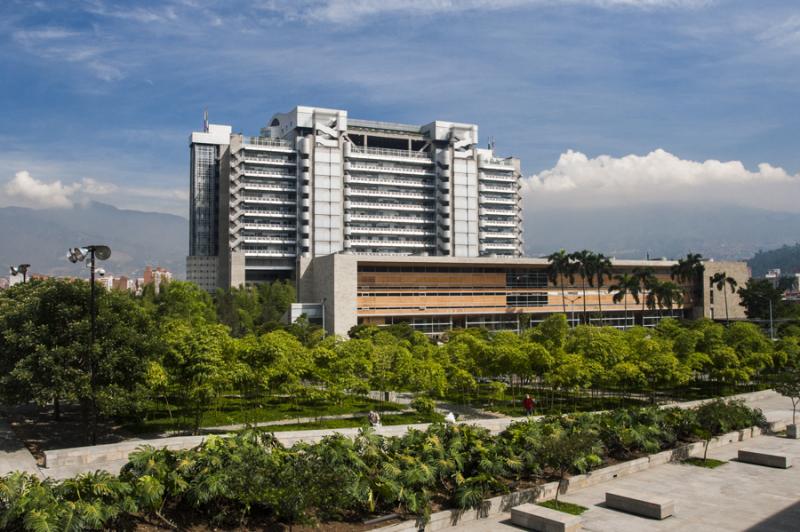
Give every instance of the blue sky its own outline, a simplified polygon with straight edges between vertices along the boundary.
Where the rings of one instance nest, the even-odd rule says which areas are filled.
[[[800,4],[795,0],[430,0],[158,1],[2,1],[0,11],[0,205],[63,206],[89,197],[124,207],[186,214],[188,210],[188,134],[201,126],[203,108],[208,108],[212,122],[230,124],[238,131],[255,134],[271,114],[303,104],[347,109],[352,117],[418,123],[441,119],[478,123],[483,144],[493,135],[500,153],[520,156],[528,180],[527,200],[579,204],[626,189],[628,198],[690,199],[700,197],[779,210],[800,211]]]

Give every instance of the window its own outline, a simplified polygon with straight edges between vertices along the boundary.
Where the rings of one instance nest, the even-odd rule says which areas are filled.
[[[507,306],[516,307],[531,307],[546,306],[548,303],[548,297],[547,293],[516,293],[516,294],[507,294]]]
[[[513,288],[547,288],[548,284],[547,274],[542,271],[511,270],[507,272],[506,277],[507,286]]]

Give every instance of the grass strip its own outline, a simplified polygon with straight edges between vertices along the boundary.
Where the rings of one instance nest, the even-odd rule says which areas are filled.
[[[561,501],[549,500],[537,504],[548,508],[559,511],[573,515],[580,515],[585,512],[588,508],[572,503]]]
[[[687,459],[683,461],[683,463],[691,465],[713,469],[727,463],[726,461],[723,461],[709,458],[704,461],[702,458],[693,457]]]

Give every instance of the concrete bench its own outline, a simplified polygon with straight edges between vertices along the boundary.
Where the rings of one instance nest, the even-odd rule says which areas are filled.
[[[785,469],[791,467],[791,457],[783,454],[765,452],[752,449],[740,449],[738,452],[738,461],[743,462],[771,467]]]
[[[606,505],[610,508],[654,519],[664,519],[674,514],[674,500],[665,497],[655,496],[624,490],[616,490],[612,492],[606,492]]]
[[[581,517],[554,510],[538,505],[530,503],[526,503],[511,509],[511,519],[514,524],[530,530],[542,532],[571,532],[581,530]]]

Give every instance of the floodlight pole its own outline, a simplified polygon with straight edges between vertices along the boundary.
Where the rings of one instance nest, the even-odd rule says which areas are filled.
[[[95,356],[96,328],[96,297],[95,274],[96,267],[95,250],[95,246],[88,246],[88,250],[90,257],[90,355],[90,375],[91,397],[92,417],[91,440],[91,445],[96,445],[97,435],[97,422],[96,385]]]

